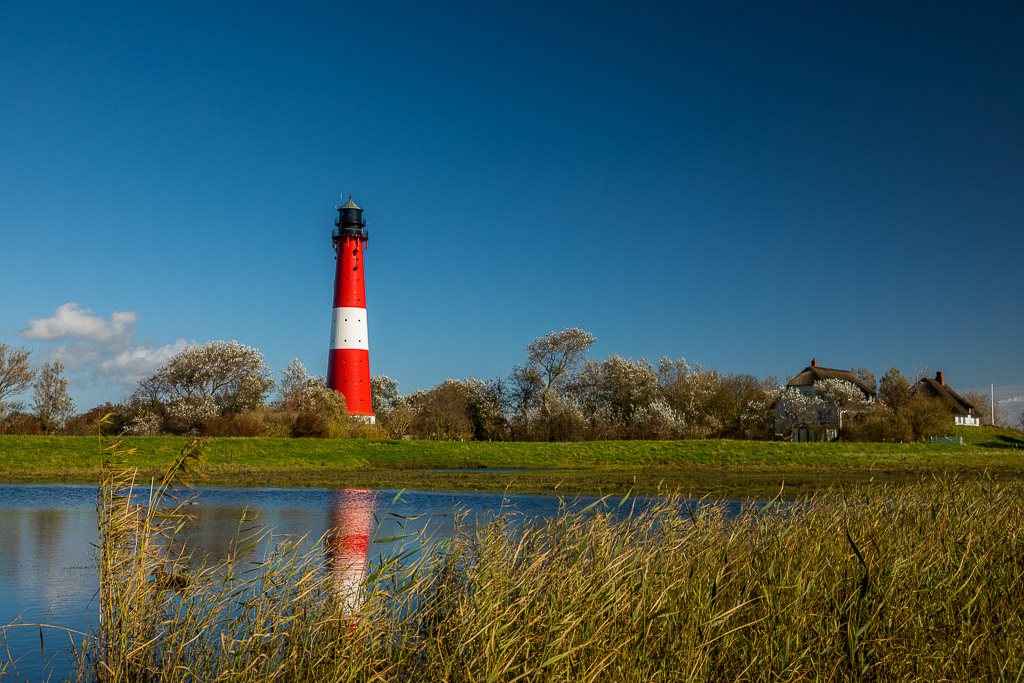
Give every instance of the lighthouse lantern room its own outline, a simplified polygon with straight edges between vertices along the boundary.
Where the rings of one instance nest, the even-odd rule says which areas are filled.
[[[363,259],[368,236],[362,216],[363,209],[354,202],[350,195],[347,202],[339,208],[332,237],[332,244],[335,252],[336,264],[330,346],[327,373],[327,386],[344,394],[349,414],[362,417],[372,423],[376,420],[372,408],[368,352],[367,316]]]

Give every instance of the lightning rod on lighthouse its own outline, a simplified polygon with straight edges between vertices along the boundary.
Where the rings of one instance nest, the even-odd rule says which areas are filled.
[[[327,373],[327,386],[345,396],[348,412],[374,423],[375,418],[372,408],[368,354],[367,316],[363,259],[368,236],[362,216],[363,209],[356,204],[350,195],[348,201],[339,208],[332,237],[332,245],[335,252],[336,264],[330,346]]]

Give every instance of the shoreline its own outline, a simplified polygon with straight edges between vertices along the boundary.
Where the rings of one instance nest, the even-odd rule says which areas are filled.
[[[932,469],[878,470],[870,468],[824,468],[812,469],[773,468],[761,470],[737,469],[648,470],[640,472],[613,470],[543,470],[518,472],[513,474],[478,469],[442,472],[416,469],[386,469],[346,470],[325,472],[306,469],[270,470],[223,473],[206,473],[191,478],[191,487],[275,488],[300,490],[316,488],[361,488],[395,490],[400,489],[463,492],[557,495],[652,495],[678,493],[688,498],[709,498],[721,500],[741,500],[775,498],[792,499],[843,486],[858,487],[870,484],[915,485],[926,479],[955,477],[962,480],[975,480],[988,477],[1000,482],[1024,480],[1024,469]],[[97,485],[101,474],[97,472],[71,474],[39,473],[16,475],[0,474],[0,485]],[[163,472],[139,470],[138,480],[143,483],[160,476]]]
[[[913,483],[930,476],[991,477],[1001,480],[1024,480],[1024,434],[991,428],[961,430],[966,445],[894,444],[839,442],[819,444],[715,440],[693,441],[614,441],[566,443],[529,442],[459,442],[328,439],[206,438],[193,480],[198,485],[298,488],[339,487],[571,494],[608,494],[673,492],[733,499],[793,494],[798,496],[835,486],[877,483]],[[0,484],[90,484],[100,481],[103,459],[97,437],[0,436]],[[161,474],[187,440],[183,437],[127,437],[122,446],[133,450],[126,463],[138,468],[141,481]]]

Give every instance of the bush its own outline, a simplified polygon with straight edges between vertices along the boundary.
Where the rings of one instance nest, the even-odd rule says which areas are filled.
[[[112,418],[98,426],[102,434],[109,435],[118,433],[118,415],[119,407],[109,403],[95,407],[84,413],[73,416],[67,420],[63,434],[71,436],[94,436],[97,432],[97,421],[102,417],[108,414],[112,414]]]
[[[242,413],[223,415],[215,418],[206,425],[205,436],[244,437],[259,437],[266,436],[265,426],[258,413],[254,411],[247,411]]]
[[[320,417],[312,413],[299,413],[292,429],[292,436],[296,438],[327,438],[329,435],[328,427]]]
[[[17,412],[8,415],[6,419],[0,421],[0,428],[5,434],[14,435],[41,435],[44,431],[42,423],[34,416],[30,414]]]

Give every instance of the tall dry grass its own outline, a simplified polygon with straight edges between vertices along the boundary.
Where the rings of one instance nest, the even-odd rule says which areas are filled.
[[[700,680],[1024,680],[1024,487],[990,481],[929,480],[913,488],[863,487],[853,492],[833,491],[732,516],[720,505],[689,506],[675,495],[641,511],[627,511],[629,500],[526,525],[507,515],[478,526],[461,521],[455,540],[431,544],[421,537],[372,568],[352,614],[350,595],[333,583],[319,546],[286,541],[252,558],[259,536],[245,535],[226,562],[212,567],[193,562],[171,542],[184,513],[172,484],[194,453],[186,448],[170,476],[141,505],[129,471],[112,467],[100,490],[101,624],[85,646],[80,679],[111,681],[677,681]]]

